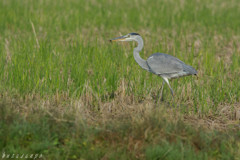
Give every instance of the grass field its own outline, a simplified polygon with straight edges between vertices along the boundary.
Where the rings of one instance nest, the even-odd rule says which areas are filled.
[[[240,109],[240,4],[238,0],[163,0],[157,1],[145,0],[135,1],[123,0],[119,1],[107,0],[60,0],[56,1],[46,0],[26,0],[22,1],[14,0],[0,0],[0,151],[2,160],[4,154],[17,159],[16,155],[42,154],[42,159],[100,159],[104,160],[117,159],[173,159],[240,159],[240,133],[239,129]],[[135,43],[110,43],[108,39],[127,34],[131,32],[137,32],[143,37],[145,46],[141,56],[145,59],[153,53],[158,52],[170,54],[177,57],[181,60],[197,69],[199,77],[191,76],[182,78],[169,82],[176,94],[173,101],[170,91],[165,85],[164,92],[164,101],[158,101],[159,91],[162,83],[162,79],[141,69],[135,61],[132,54]]]

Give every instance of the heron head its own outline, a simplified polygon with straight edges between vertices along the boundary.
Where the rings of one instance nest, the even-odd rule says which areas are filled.
[[[129,34],[122,36],[114,38],[109,40],[110,42],[115,41],[132,41],[136,40],[136,38],[140,36],[138,33],[129,33]]]

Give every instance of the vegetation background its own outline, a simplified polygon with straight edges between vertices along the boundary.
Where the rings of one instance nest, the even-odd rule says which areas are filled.
[[[0,152],[11,155],[15,154],[43,154],[44,159],[149,159],[240,159],[240,133],[239,129],[240,107],[240,4],[239,0],[161,0],[157,1],[145,0],[123,0],[119,1],[109,0],[60,0],[56,1],[46,0],[26,0],[22,1],[14,0],[0,0],[0,7]],[[131,32],[137,32],[143,37],[145,44],[144,50],[140,55],[145,59],[155,52],[167,53],[177,57],[198,70],[198,78],[192,76],[170,81],[171,85],[175,92],[174,101],[169,90],[165,85],[163,102],[158,100],[162,80],[157,76],[142,70],[134,60],[132,53],[135,43],[110,43],[108,39]]]

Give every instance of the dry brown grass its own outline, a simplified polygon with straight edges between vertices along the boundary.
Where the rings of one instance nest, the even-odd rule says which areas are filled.
[[[116,94],[114,99],[108,102],[101,101],[100,98],[94,97],[89,88],[86,94],[77,99],[75,97],[74,99],[63,93],[48,97],[42,97],[36,94],[26,95],[23,97],[15,95],[16,96],[10,96],[6,93],[1,95],[2,102],[8,106],[12,111],[21,115],[27,119],[31,118],[32,115],[37,116],[41,116],[45,114],[49,115],[53,120],[61,122],[78,123],[87,122],[87,124],[95,126],[102,125],[112,122],[128,122],[141,125],[140,124],[153,116],[158,118],[160,120],[166,119],[171,123],[175,124],[181,121],[195,128],[203,128],[207,130],[213,130],[226,131],[230,128],[234,129],[239,129],[240,121],[240,103],[234,105],[234,106],[226,104],[218,106],[219,113],[214,113],[210,112],[203,114],[200,111],[198,114],[194,113],[193,108],[188,108],[188,110],[182,111],[181,108],[181,104],[162,102],[155,103],[151,98],[142,100],[143,101],[136,100],[134,96],[129,96],[125,95],[125,90],[123,86],[125,84],[121,84],[117,93]]]

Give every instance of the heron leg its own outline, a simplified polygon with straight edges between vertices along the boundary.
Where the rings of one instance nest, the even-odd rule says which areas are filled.
[[[171,87],[167,78],[166,77],[162,77],[165,82],[166,82],[169,87],[171,91],[172,97],[174,97],[174,93],[172,88]]]
[[[163,101],[163,90],[165,82],[164,80],[161,87],[161,89],[160,93],[161,101]]]

